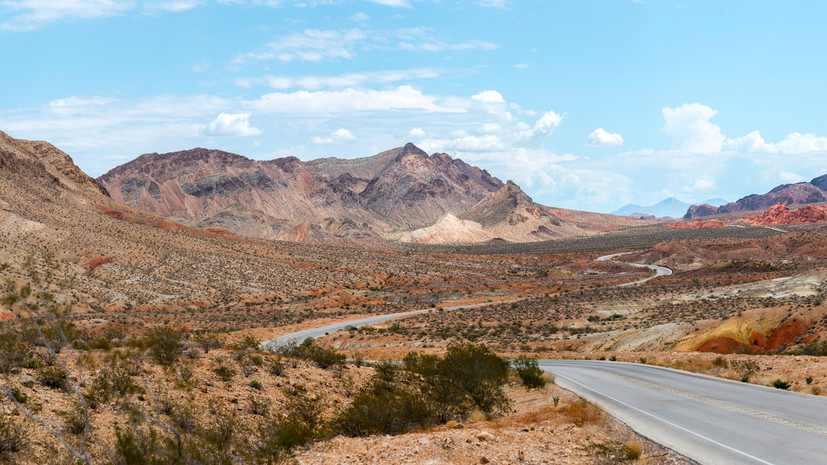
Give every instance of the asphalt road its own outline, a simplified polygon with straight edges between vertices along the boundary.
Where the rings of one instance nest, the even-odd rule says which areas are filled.
[[[672,274],[672,270],[666,267],[655,265],[628,263],[627,264],[637,267],[645,267],[654,270],[657,274],[646,278],[632,282],[619,284],[611,287],[625,287],[640,284],[661,276],[667,276]],[[619,253],[601,256],[596,259],[598,261],[609,261],[616,257],[629,254],[635,253],[637,252],[625,252]]]
[[[599,405],[612,415],[642,435],[702,464],[827,464],[827,398],[790,392],[647,365],[615,362],[562,360],[542,360],[540,367],[554,374],[557,384]]]
[[[420,310],[374,316],[356,320],[345,321],[289,334],[262,343],[261,347],[265,350],[294,343],[300,343],[308,338],[312,338],[316,339],[343,329],[350,326],[355,327],[378,324],[389,320],[431,311],[434,309],[425,309]],[[453,310],[483,306],[501,302],[488,303],[483,303],[449,307],[445,307],[444,310]]]

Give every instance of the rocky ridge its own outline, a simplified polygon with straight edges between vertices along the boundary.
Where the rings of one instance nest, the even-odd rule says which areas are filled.
[[[361,243],[386,239],[420,240],[446,228],[437,227],[426,233],[415,232],[433,226],[448,215],[480,224],[486,234],[462,234],[451,239],[434,237],[435,242],[476,242],[497,237],[510,241],[523,242],[593,234],[594,230],[548,212],[545,207],[536,203],[513,182],[504,183],[484,170],[442,153],[428,154],[411,143],[370,157],[351,159],[325,158],[304,162],[294,157],[260,161],[225,152],[201,148],[165,154],[145,154],[104,174],[97,180],[109,190],[116,201],[195,227],[224,229],[247,237],[315,242],[355,241]]]
[[[742,198],[735,202],[731,202],[717,207],[707,204],[691,205],[682,219],[691,219],[718,214],[745,212],[760,210],[764,210],[780,202],[788,206],[795,205],[802,205],[827,202],[827,175],[822,175],[808,182],[779,185],[765,194],[752,194]]]

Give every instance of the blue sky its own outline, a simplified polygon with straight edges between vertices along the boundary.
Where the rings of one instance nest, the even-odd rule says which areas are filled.
[[[780,183],[807,180],[827,172],[827,85],[827,30],[823,26],[825,2],[740,0],[474,0],[305,0],[0,0],[0,54],[5,60],[0,79],[0,129],[16,137],[48,140],[68,152],[93,177],[143,153],[180,150],[200,146],[221,149],[260,159],[291,155],[301,158],[367,156],[411,141],[430,152],[443,151],[485,168],[502,179],[513,179],[538,201],[548,205],[609,212],[627,203],[650,204],[672,195],[688,203],[718,196],[732,201],[751,193],[762,193]]]

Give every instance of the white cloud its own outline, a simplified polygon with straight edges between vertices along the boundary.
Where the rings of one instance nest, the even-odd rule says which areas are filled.
[[[518,63],[513,65],[513,67],[516,69],[526,69],[530,67],[531,65],[527,63]]]
[[[329,144],[337,142],[341,142],[345,141],[356,140],[356,138],[348,129],[341,128],[332,132],[326,137],[314,137],[311,141],[315,144]]]
[[[417,68],[419,69],[370,71],[337,75],[313,75],[293,76],[279,75],[281,76],[267,75],[262,78],[242,78],[236,79],[235,84],[241,87],[249,88],[256,84],[262,84],[280,90],[299,88],[310,90],[317,90],[325,88],[340,88],[353,87],[374,84],[386,84],[401,81],[408,81],[418,79],[426,79],[440,77],[441,71],[429,68]]]
[[[2,24],[2,29],[23,31],[38,29],[46,25],[66,20],[89,19],[108,17],[122,14],[134,7],[133,2],[125,0],[6,0],[1,3],[6,9],[12,12],[11,18]]]
[[[359,12],[349,17],[351,20],[357,22],[366,22],[370,20],[369,16],[363,12]]]
[[[776,153],[777,151],[776,147],[772,144],[767,144],[764,140],[759,131],[755,130],[742,137],[731,139],[727,139],[724,144],[724,148],[743,153],[754,153],[758,152],[769,153]]]
[[[778,174],[779,179],[787,183],[794,183],[803,181],[804,179],[803,177],[795,173],[788,171],[780,171]]]
[[[511,0],[477,0],[475,4],[485,7],[489,7],[505,9],[509,6]]]
[[[780,153],[789,154],[797,154],[827,150],[827,138],[823,137],[819,137],[809,133],[803,135],[797,132],[794,132],[775,145]]]
[[[254,60],[305,61],[316,62],[326,59],[352,59],[363,51],[386,51],[401,50],[417,52],[463,51],[476,50],[496,50],[500,45],[491,42],[476,40],[460,42],[449,41],[440,37],[433,29],[424,27],[413,27],[390,30],[367,30],[359,28],[343,29],[309,29],[284,36],[266,44],[258,51],[239,54],[234,58],[233,63],[240,64]]]
[[[587,145],[595,147],[617,147],[623,145],[623,139],[621,135],[617,133],[609,133],[602,128],[598,128],[589,134],[587,138]]]
[[[674,137],[677,148],[685,151],[699,153],[708,153],[721,151],[725,139],[718,126],[709,121],[718,113],[709,107],[698,103],[692,103],[673,108],[665,107],[661,110],[666,124],[665,131]]]
[[[463,113],[465,109],[457,107],[447,107],[439,105],[437,97],[424,94],[410,86],[401,86],[392,90],[358,90],[350,88],[339,91],[319,91],[315,92],[301,91],[290,93],[272,93],[263,95],[260,99],[245,103],[256,111],[271,113],[304,114],[319,114],[323,115],[369,111],[410,110],[418,110],[429,112]]]
[[[543,142],[544,139],[552,134],[554,130],[558,127],[563,117],[553,111],[548,111],[541,116],[536,122],[533,127],[516,132],[518,139],[531,145],[536,146]]]
[[[411,8],[412,6],[408,0],[369,0],[370,2],[382,5],[394,7],[400,7]]]
[[[239,113],[235,114],[221,113],[210,123],[204,131],[205,135],[216,137],[237,137],[252,136],[262,134],[259,129],[250,126],[249,117],[250,113]]]
[[[145,2],[144,8],[147,12],[152,13],[173,12],[173,13],[185,11],[196,7],[200,4],[200,0],[174,0],[171,1]]]
[[[409,135],[413,136],[414,137],[422,137],[426,136],[426,135],[425,131],[421,128],[414,128],[409,131]]]
[[[485,90],[471,97],[474,100],[479,101],[485,103],[505,103],[503,96],[495,90]]]
[[[88,98],[73,96],[66,98],[53,100],[48,103],[48,112],[58,115],[67,115],[87,113],[95,111],[100,107],[113,101],[112,99],[96,96]]]

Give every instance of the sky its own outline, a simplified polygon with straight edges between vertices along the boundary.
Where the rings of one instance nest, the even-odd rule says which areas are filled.
[[[303,160],[333,156],[344,158],[367,156],[412,142],[430,153],[445,152],[519,184],[538,203],[608,213],[628,203],[648,205],[672,196],[689,203],[719,197],[732,201],[786,183],[806,181],[827,172],[827,28],[823,28],[827,2],[766,0],[159,0],[0,0],[0,129],[14,137],[49,141],[68,153],[83,170],[95,177],[146,152],[162,153],[198,147],[221,149],[261,160],[293,155]]]

